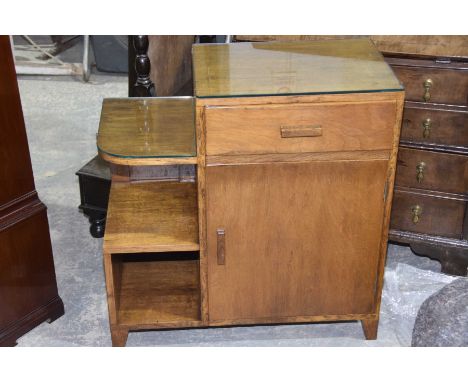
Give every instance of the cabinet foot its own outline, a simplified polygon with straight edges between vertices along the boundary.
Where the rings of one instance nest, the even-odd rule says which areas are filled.
[[[375,340],[377,337],[379,319],[363,319],[365,320],[361,320],[361,323],[364,334],[366,339],[369,340]]]
[[[421,243],[411,243],[410,246],[411,250],[417,255],[426,256],[432,259],[437,260],[441,263],[441,271],[447,274],[461,276],[468,276],[468,248],[462,248],[453,246],[433,245]]]
[[[120,329],[112,329],[111,327],[111,332],[112,346],[115,347],[124,347],[126,344],[128,336],[128,330],[119,328]]]
[[[94,215],[94,214],[89,217],[90,227],[90,234],[95,238],[102,238],[104,235],[105,229],[106,215],[102,214],[98,214]]]

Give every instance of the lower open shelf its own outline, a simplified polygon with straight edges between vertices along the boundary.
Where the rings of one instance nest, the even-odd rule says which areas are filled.
[[[114,273],[115,299],[117,320],[118,325],[126,326],[132,329],[158,327],[197,326],[200,322],[200,289],[198,252],[145,254],[112,254],[112,265]]]

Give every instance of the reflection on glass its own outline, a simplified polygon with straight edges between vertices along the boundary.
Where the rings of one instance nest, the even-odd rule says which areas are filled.
[[[163,157],[191,157],[196,156],[194,110],[194,102],[192,97],[175,97],[171,98],[154,98],[140,99],[136,98],[118,99],[104,99],[97,143],[99,150],[110,155],[124,157],[140,158]]]
[[[213,45],[195,45],[193,49],[196,97],[220,97],[305,94],[389,91],[401,91],[402,86],[371,41],[366,39],[342,40],[254,43],[240,43]]]

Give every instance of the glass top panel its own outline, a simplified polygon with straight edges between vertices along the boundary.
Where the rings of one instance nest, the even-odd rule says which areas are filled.
[[[372,42],[367,39],[348,39],[342,40],[255,43],[209,44],[193,45],[193,52],[195,83],[195,93],[197,97],[223,97],[277,95],[334,93],[392,91],[402,91],[403,87]]]
[[[196,156],[196,146],[194,112],[194,101],[192,97],[172,97],[170,98],[138,98],[104,99],[102,109],[97,144],[99,150],[113,156],[129,158],[147,158],[192,157]]]

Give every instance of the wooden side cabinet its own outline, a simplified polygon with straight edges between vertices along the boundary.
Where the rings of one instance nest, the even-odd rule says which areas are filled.
[[[187,99],[105,100],[98,139],[99,154],[111,163],[112,182],[104,245],[104,254],[111,328],[114,345],[124,345],[129,330],[302,322],[361,320],[367,340],[376,338],[404,92],[401,85],[376,49],[367,39],[328,42],[267,43],[197,46],[193,48],[196,97],[191,105]],[[196,177],[175,182],[156,178],[155,166],[196,164]]]

